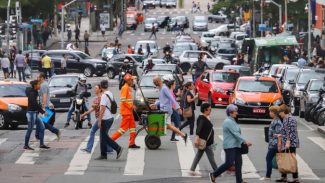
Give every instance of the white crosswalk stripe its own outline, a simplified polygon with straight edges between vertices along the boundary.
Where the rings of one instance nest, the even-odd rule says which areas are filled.
[[[17,161],[16,160],[15,164],[35,164],[36,161],[39,156],[41,151],[40,148],[35,148],[34,151],[30,151],[28,150],[24,151]],[[49,142],[53,141],[58,137],[54,136],[45,136],[44,138],[44,142]],[[32,147],[38,145],[39,143],[39,142],[35,140],[30,146]]]
[[[309,139],[316,144],[322,149],[325,151],[325,139],[322,137],[308,137],[308,139]]]
[[[244,179],[253,178],[260,178],[260,176],[257,172],[257,170],[252,162],[249,158],[248,155],[242,155],[242,161],[243,159],[242,168],[242,174],[244,175],[242,175]],[[223,140],[223,136],[221,135],[217,136],[222,140]]]
[[[8,140],[7,139],[7,138],[0,138],[0,145]]]
[[[81,149],[86,147],[89,137],[90,136],[88,136],[85,141],[81,142],[81,143],[76,152],[74,155],[73,159],[72,159],[66,172],[65,171],[65,175],[83,175],[87,169],[93,153],[94,151],[94,147],[93,150],[92,149],[91,153],[88,153],[81,151]],[[99,138],[97,135],[95,138],[94,145],[93,145],[95,148],[99,140]]]
[[[177,145],[178,154],[180,166],[181,167],[182,177],[187,177],[192,176],[189,174],[192,162],[195,156],[195,152],[193,147],[192,142],[189,138],[186,145],[185,146],[185,142],[182,140],[180,140],[176,143]],[[196,171],[199,172],[199,170],[200,170],[199,165],[196,167]]]
[[[137,144],[142,148],[138,149],[129,149],[128,151],[127,160],[124,171],[124,175],[133,175],[142,176],[143,174],[144,169],[145,165],[145,145],[144,141],[145,137],[143,136],[138,136],[136,139],[136,144]]]
[[[299,175],[301,179],[315,180],[319,180],[319,179],[314,173],[307,163],[297,154],[296,155],[297,160],[298,164],[298,167]]]

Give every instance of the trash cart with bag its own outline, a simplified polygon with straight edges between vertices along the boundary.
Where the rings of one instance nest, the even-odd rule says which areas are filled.
[[[162,111],[156,110],[154,111],[145,111],[141,116],[141,118],[139,124],[143,126],[139,130],[138,128],[136,135],[138,135],[141,131],[145,130],[147,134],[145,138],[145,143],[147,148],[152,150],[157,149],[160,147],[161,143],[160,136],[165,136],[167,132],[167,128],[166,124],[167,114]]]

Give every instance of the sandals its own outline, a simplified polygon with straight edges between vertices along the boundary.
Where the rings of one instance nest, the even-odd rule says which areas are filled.
[[[276,180],[275,182],[287,182],[287,178],[282,177],[282,178]]]
[[[287,183],[300,183],[299,179],[294,179],[291,181],[287,181]]]

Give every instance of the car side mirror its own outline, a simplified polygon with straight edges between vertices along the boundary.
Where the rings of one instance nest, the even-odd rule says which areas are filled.
[[[88,82],[87,87],[87,89],[92,89],[91,83],[90,85]]]
[[[230,94],[234,93],[234,89],[229,89],[226,93],[228,94],[226,95],[232,95]]]
[[[208,80],[207,79],[203,79],[203,82],[208,83]]]

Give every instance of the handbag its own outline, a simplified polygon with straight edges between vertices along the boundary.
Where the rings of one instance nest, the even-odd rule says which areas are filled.
[[[246,143],[242,143],[241,146],[241,154],[248,154],[249,150],[249,148],[247,144]]]
[[[184,103],[183,108],[184,106],[183,113],[183,117],[185,118],[189,118],[193,116],[193,111],[191,107],[192,106],[190,106],[186,108],[185,107],[186,102],[186,98],[184,99]],[[186,94],[185,97],[187,96]]]
[[[284,173],[296,173],[297,171],[297,161],[295,153],[291,153],[289,149],[289,152],[277,153],[276,155],[276,159],[278,167],[279,172]]]
[[[272,160],[272,168],[274,169],[278,169],[278,164],[277,163],[276,156],[274,156],[274,158]]]
[[[267,143],[269,143],[269,127],[264,127],[264,131],[265,141]]]
[[[212,129],[213,130],[212,128],[207,138],[207,140],[200,138],[199,139],[199,144],[196,145],[199,150],[204,150],[206,148],[207,142],[207,141],[210,137],[212,133]]]
[[[30,76],[31,74],[31,70],[29,66],[26,66],[24,70],[24,74],[27,76]]]

